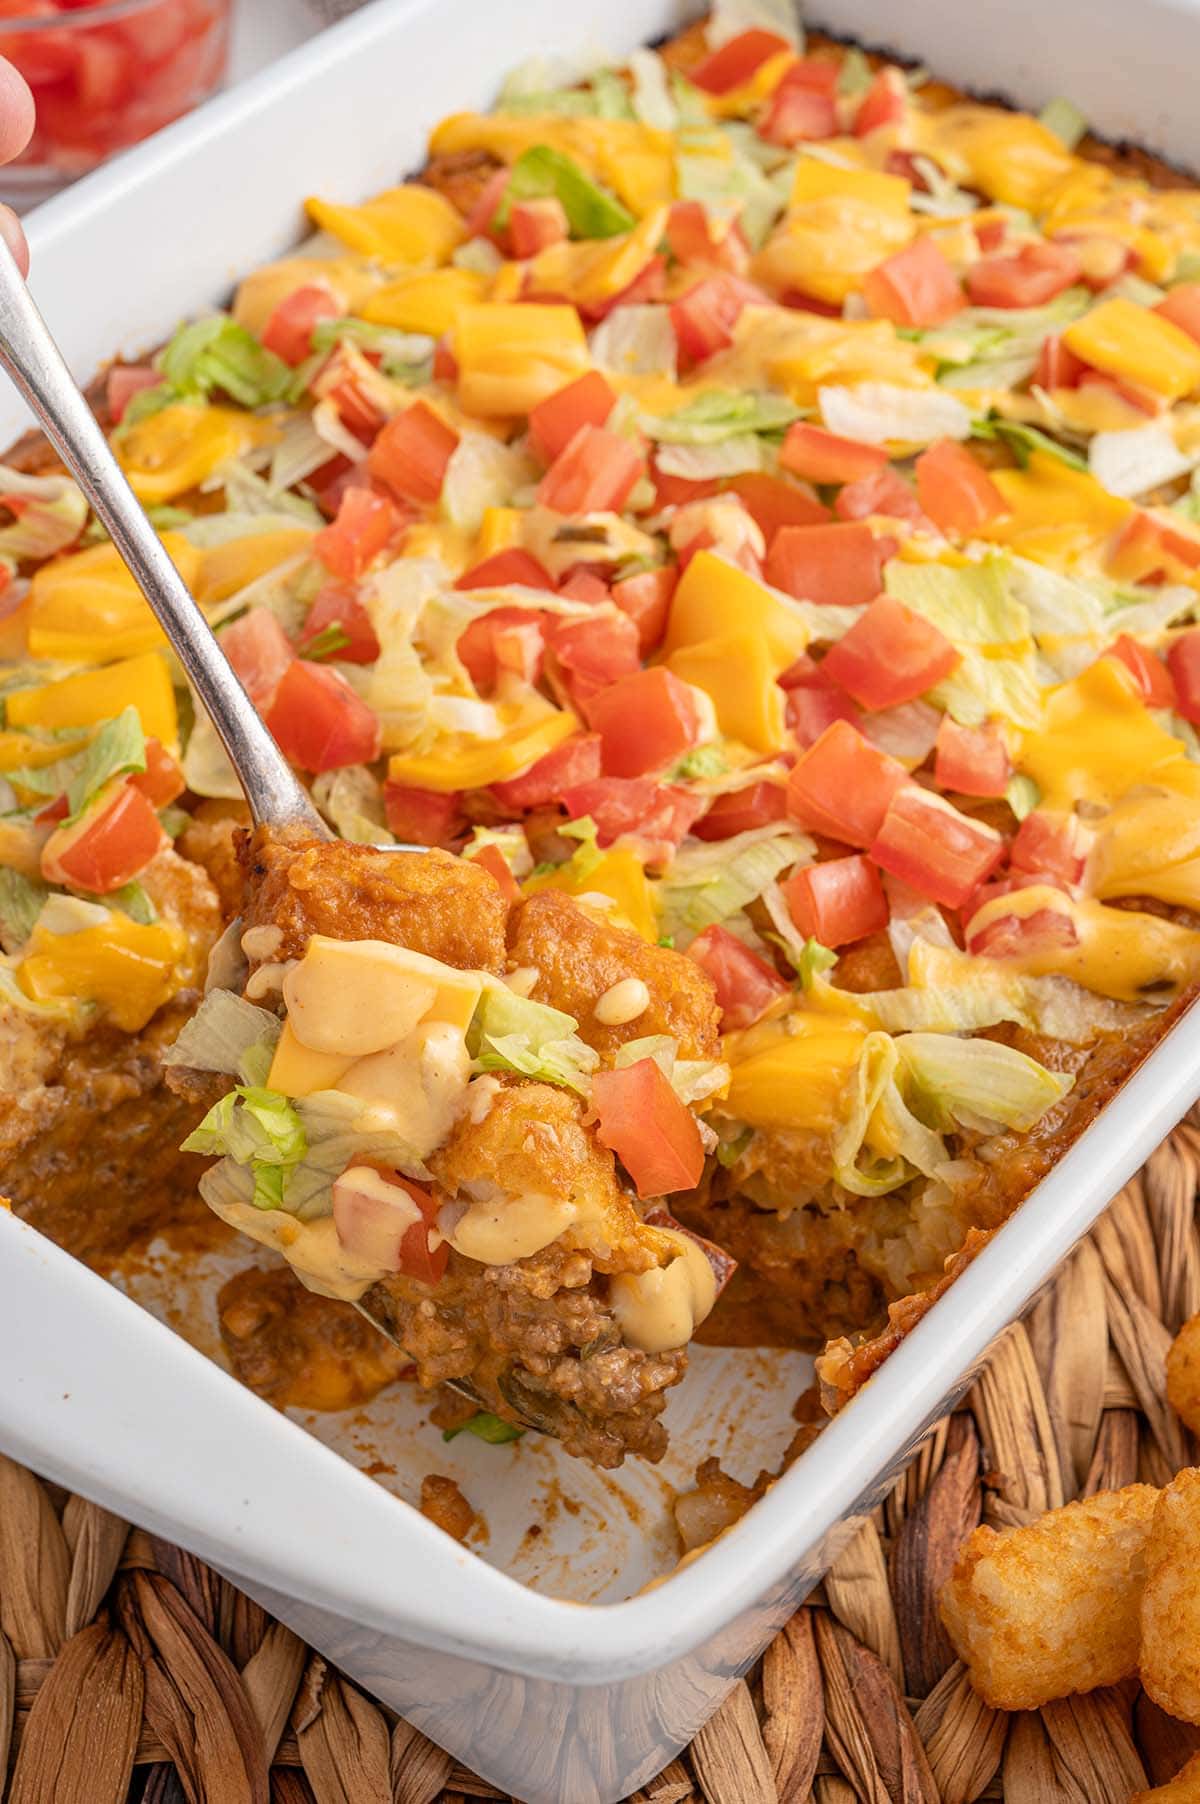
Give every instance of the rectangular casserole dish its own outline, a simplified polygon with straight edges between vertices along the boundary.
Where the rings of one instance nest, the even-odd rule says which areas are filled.
[[[960,1393],[986,1347],[1200,1091],[1200,1019],[1184,1018],[1120,1095],[921,1326],[787,1477],[719,1544],[654,1590],[625,1602],[586,1609],[535,1593],[458,1547],[295,1426],[237,1388],[192,1348],[22,1225],[0,1218],[0,1344],[10,1376],[0,1408],[0,1443],[15,1456],[206,1556],[364,1684],[481,1772],[532,1801],[606,1804],[647,1779],[689,1738],[829,1563],[861,1512],[885,1491],[922,1429]],[[378,4],[51,205],[33,223],[36,292],[81,378],[114,352],[161,341],[184,313],[222,297],[237,272],[285,248],[299,233],[298,197],[307,190],[364,194],[419,162],[428,128],[450,107],[488,101],[502,67],[538,49],[595,42],[618,55],[682,22],[669,5],[578,5],[564,25],[545,0],[498,18],[476,0],[378,0]],[[1200,130],[1188,116],[1187,51],[1200,37],[1195,9],[1162,1],[1132,18],[1109,5],[1087,15],[1062,5],[1044,22],[1036,56],[1104,132],[1133,135],[1182,161],[1200,161]],[[1035,107],[1050,96],[997,5],[964,19],[933,0],[900,27],[874,0],[850,0],[827,14],[833,29],[921,56],[969,88],[1000,88]],[[400,82],[410,82],[413,108],[399,129],[363,131],[363,119],[393,119]],[[1154,82],[1130,82],[1138,41],[1156,43]],[[0,421],[11,439],[23,423],[6,402]],[[78,308],[80,271],[88,272],[88,308]]]

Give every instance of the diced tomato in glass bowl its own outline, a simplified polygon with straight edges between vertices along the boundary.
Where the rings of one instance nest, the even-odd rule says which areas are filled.
[[[136,143],[178,117],[214,91],[225,74],[232,0],[0,0],[0,53],[21,71],[33,92],[37,121],[33,138],[20,159],[3,172],[3,195],[22,204],[31,204],[121,149]]]

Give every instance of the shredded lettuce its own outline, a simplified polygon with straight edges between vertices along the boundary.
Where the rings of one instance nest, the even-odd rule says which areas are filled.
[[[1029,619],[1027,611],[1013,595],[1008,580],[1008,560],[1001,556],[962,566],[936,563],[911,563],[892,558],[885,567],[884,579],[887,592],[926,618],[957,645],[1013,645],[1029,639]]]
[[[74,481],[63,475],[31,476],[7,465],[0,465],[0,507],[14,515],[13,523],[0,529],[0,557],[17,560],[46,558],[65,549],[78,539],[87,521],[88,504]]]
[[[536,472],[529,458],[520,450],[487,433],[465,428],[446,468],[441,497],[442,512],[451,525],[473,535],[478,533],[486,509],[505,505],[522,485],[534,479]]]
[[[632,111],[639,122],[654,129],[670,132],[675,130],[678,122],[678,111],[670,90],[667,68],[660,56],[654,50],[639,48],[632,53],[630,60],[632,83]]]
[[[1035,780],[1023,773],[1018,773],[1011,778],[1005,790],[1005,797],[1016,819],[1021,821],[1036,808],[1041,799],[1041,792]]]
[[[677,342],[668,307],[650,304],[632,304],[613,309],[590,336],[590,353],[595,367],[619,375],[666,373],[673,376],[676,368]]]
[[[906,1181],[912,1166],[930,1173],[947,1156],[942,1142],[910,1115],[894,1082],[899,1059],[894,1040],[885,1032],[871,1032],[864,1041],[848,1093],[846,1114],[834,1137],[832,1147],[835,1175],[843,1188],[858,1196],[884,1195]]]
[[[1063,97],[1055,97],[1038,114],[1039,123],[1058,137],[1068,151],[1074,151],[1088,129],[1088,124],[1085,116],[1071,101]]]
[[[367,765],[352,765],[321,773],[314,778],[311,791],[316,805],[341,838],[356,843],[382,845],[394,843],[394,837],[386,825],[382,785]]]
[[[161,1059],[163,1064],[226,1074],[238,1078],[247,1085],[265,1085],[282,1026],[277,1016],[226,989],[211,989]]]
[[[68,1026],[74,1026],[87,1019],[91,1011],[90,1005],[84,1004],[74,998],[64,997],[33,998],[27,995],[17,977],[14,964],[0,957],[0,1008],[9,1007],[45,1022]]]
[[[753,135],[751,128],[743,135],[732,125],[681,137],[676,154],[676,173],[679,198],[701,201],[710,212],[737,219],[752,249],[759,249],[785,207],[787,196],[765,174],[748,149],[747,140]]]
[[[967,1127],[1029,1129],[1073,1088],[1074,1078],[1068,1073],[1055,1073],[1020,1051],[988,1039],[961,1039],[949,1034],[916,1032],[900,1036],[894,1041],[912,1098],[928,1121],[944,1130],[955,1124]]]
[[[962,726],[980,726],[991,717],[999,717],[1024,730],[1036,730],[1042,719],[1041,689],[1032,652],[1016,657],[991,657],[970,646],[960,649],[960,662],[953,672],[928,692],[928,701],[949,714]]]
[[[745,32],[752,29],[766,30],[782,38],[797,51],[803,51],[804,36],[796,0],[715,0],[705,27],[706,41],[712,50]]]
[[[726,1089],[730,1075],[728,1064],[714,1060],[681,1060],[678,1056],[678,1042],[669,1035],[651,1035],[629,1041],[617,1049],[613,1065],[620,1070],[648,1058],[652,1059],[671,1083],[676,1094],[685,1105],[692,1106]]]
[[[518,825],[493,828],[475,826],[462,854],[468,858],[476,851],[487,846],[493,847],[504,860],[517,880],[521,881],[530,874],[533,868],[533,860],[524,830]]]
[[[517,995],[501,983],[485,987],[468,1033],[468,1048],[479,1071],[509,1070],[585,1094],[599,1058],[578,1036],[576,1020],[571,1015]]]
[[[1143,426],[1130,429],[1096,432],[1089,442],[1088,463],[1092,475],[1111,494],[1124,498],[1134,498],[1190,472],[1196,459],[1180,451],[1169,425],[1160,421],[1152,421]]]
[[[607,238],[631,231],[636,224],[635,217],[611,192],[593,180],[574,159],[550,145],[533,145],[518,157],[512,165],[510,179],[497,213],[497,223],[505,226],[513,201],[556,197],[564,208],[572,237],[580,239]]]
[[[1027,611],[1030,629],[1036,638],[1060,635],[1092,635],[1103,630],[1105,610],[1103,601],[1093,588],[1060,572],[1017,556],[1010,556],[1004,566],[1005,582],[1011,597]]]
[[[928,1031],[938,1033],[969,1032],[1007,1020],[1072,1044],[1086,1043],[1099,1031],[1115,1031],[1153,1011],[1149,1008],[1117,1003],[1091,993],[1065,977],[1029,977],[1008,968],[1002,961],[992,960],[918,938],[910,945],[907,988],[874,992],[858,998],[888,1032]]]
[[[38,881],[28,879],[12,868],[0,866],[0,945],[6,953],[14,953],[27,941],[49,893],[48,886]]]
[[[249,1169],[254,1178],[253,1205],[258,1208],[273,1209],[283,1207],[290,1175],[304,1160],[308,1147],[304,1124],[294,1105],[286,1096],[258,1085],[239,1084],[211,1108],[197,1128],[182,1142],[181,1149],[209,1156],[224,1156]]]
[[[938,388],[909,388],[878,381],[867,381],[851,386],[827,385],[818,388],[818,398],[823,424],[834,433],[871,444],[883,444],[892,441],[914,444],[928,444],[942,438],[962,440],[970,436],[972,424],[970,411],[960,400]]]
[[[68,820],[77,819],[106,785],[118,776],[147,769],[145,738],[137,710],[131,703],[116,718],[106,721],[84,751],[79,768],[67,788]]]
[[[781,431],[799,417],[800,409],[784,396],[762,391],[737,392],[721,389],[710,389],[702,392],[679,409],[664,417],[642,416],[639,423],[647,433],[661,444],[698,445],[715,444],[739,435]]]
[[[262,346],[252,333],[225,314],[217,314],[185,325],[178,330],[157,360],[167,386],[176,397],[203,398],[218,389],[246,408],[254,408],[282,399],[293,379],[289,366]]]
[[[667,873],[655,886],[664,933],[671,935],[681,950],[704,928],[734,918],[790,865],[811,862],[815,848],[811,839],[780,822],[711,844],[684,842]]]
[[[215,728],[204,709],[197,702],[192,726],[182,760],[183,773],[188,787],[195,794],[208,799],[242,799],[242,787]]]
[[[656,466],[662,473],[697,482],[763,470],[767,463],[762,442],[754,432],[725,436],[720,442],[698,443],[671,442],[663,444],[656,455]]]
[[[109,906],[118,910],[137,923],[143,925],[152,925],[159,917],[155,903],[142,884],[136,881],[131,881],[105,896]]]
[[[500,1445],[518,1441],[525,1431],[491,1412],[480,1410],[466,1422],[443,1431],[443,1442],[450,1442],[463,1432],[467,1432],[489,1444]]]
[[[1036,427],[1020,422],[990,416],[971,420],[970,437],[1002,441],[1013,455],[1022,470],[1028,466],[1030,455],[1035,451],[1044,452],[1073,469],[1084,472],[1088,467],[1087,461],[1077,452]]]

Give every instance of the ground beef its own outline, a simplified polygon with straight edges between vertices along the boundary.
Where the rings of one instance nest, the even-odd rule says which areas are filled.
[[[652,1035],[669,1035],[678,1041],[681,1058],[719,1058],[719,1016],[712,982],[694,961],[669,949],[652,945],[635,932],[619,928],[559,891],[539,891],[514,910],[511,919],[510,960],[511,966],[532,968],[538,975],[531,996],[574,1015],[581,1035],[608,1063],[626,1041]],[[607,989],[627,978],[642,979],[651,995],[646,1011],[622,1027],[605,1027],[595,1019],[594,1004]]]
[[[477,1514],[453,1478],[440,1474],[426,1474],[421,1481],[419,1509],[428,1519],[459,1542],[464,1542],[478,1519]]]
[[[275,1406],[335,1411],[363,1404],[412,1365],[407,1355],[373,1327],[353,1305],[308,1292],[285,1263],[266,1267],[252,1266],[230,1278],[218,1295],[218,1309],[222,1341],[236,1377]]]
[[[618,1466],[629,1452],[656,1461],[665,1450],[667,1435],[659,1419],[667,1390],[681,1379],[687,1361],[684,1349],[651,1356],[622,1344],[619,1328],[587,1256],[555,1245],[528,1259],[502,1267],[483,1266],[452,1253],[447,1271],[436,1290],[400,1277],[373,1286],[363,1301],[388,1327],[416,1363],[419,1381],[429,1387],[450,1380],[467,1380],[482,1405],[508,1421],[537,1427],[558,1437],[569,1452],[606,1468]]]
[[[505,921],[508,907],[497,883],[482,867],[437,850],[416,854],[385,851],[343,842],[323,842],[273,835],[261,829],[243,838],[238,849],[247,884],[244,925],[278,925],[284,937],[273,956],[281,960],[301,956],[314,932],[343,940],[375,938],[399,944],[462,969],[482,969],[498,973],[505,968]]]

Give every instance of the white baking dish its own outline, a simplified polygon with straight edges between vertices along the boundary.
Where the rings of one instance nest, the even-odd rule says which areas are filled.
[[[0,1213],[0,1444],[16,1458],[207,1557],[376,1693],[478,1770],[534,1804],[609,1804],[656,1771],[696,1730],[823,1571],[855,1521],[885,1490],[924,1428],[958,1395],[993,1336],[1018,1312],[1117,1189],[1200,1094],[1200,1013],[1184,1018],[1088,1133],[856,1400],[747,1518],[708,1552],[645,1594],[586,1607],[535,1590],[456,1544],[315,1437],[239,1388],[201,1352],[24,1226]],[[133,352],[162,338],[183,314],[223,297],[236,273],[285,248],[300,231],[299,195],[315,189],[349,199],[417,164],[427,130],[444,111],[487,102],[501,67],[535,51],[599,46],[619,54],[681,22],[669,0],[508,0],[377,0],[375,5],[45,207],[31,222],[36,292],[81,378],[119,347]],[[950,77],[1036,105],[1065,90],[1100,127],[1200,164],[1192,69],[1200,47],[1200,12],[1179,0],[1056,0],[1032,27],[1003,0],[915,0],[899,11],[880,0],[827,0],[833,27],[926,58]],[[481,1448],[480,1481],[516,1495],[539,1455]],[[729,1371],[718,1356],[701,1359],[688,1385],[722,1387]],[[12,397],[0,396],[0,441],[25,424]],[[631,1556],[626,1591],[646,1575]]]

